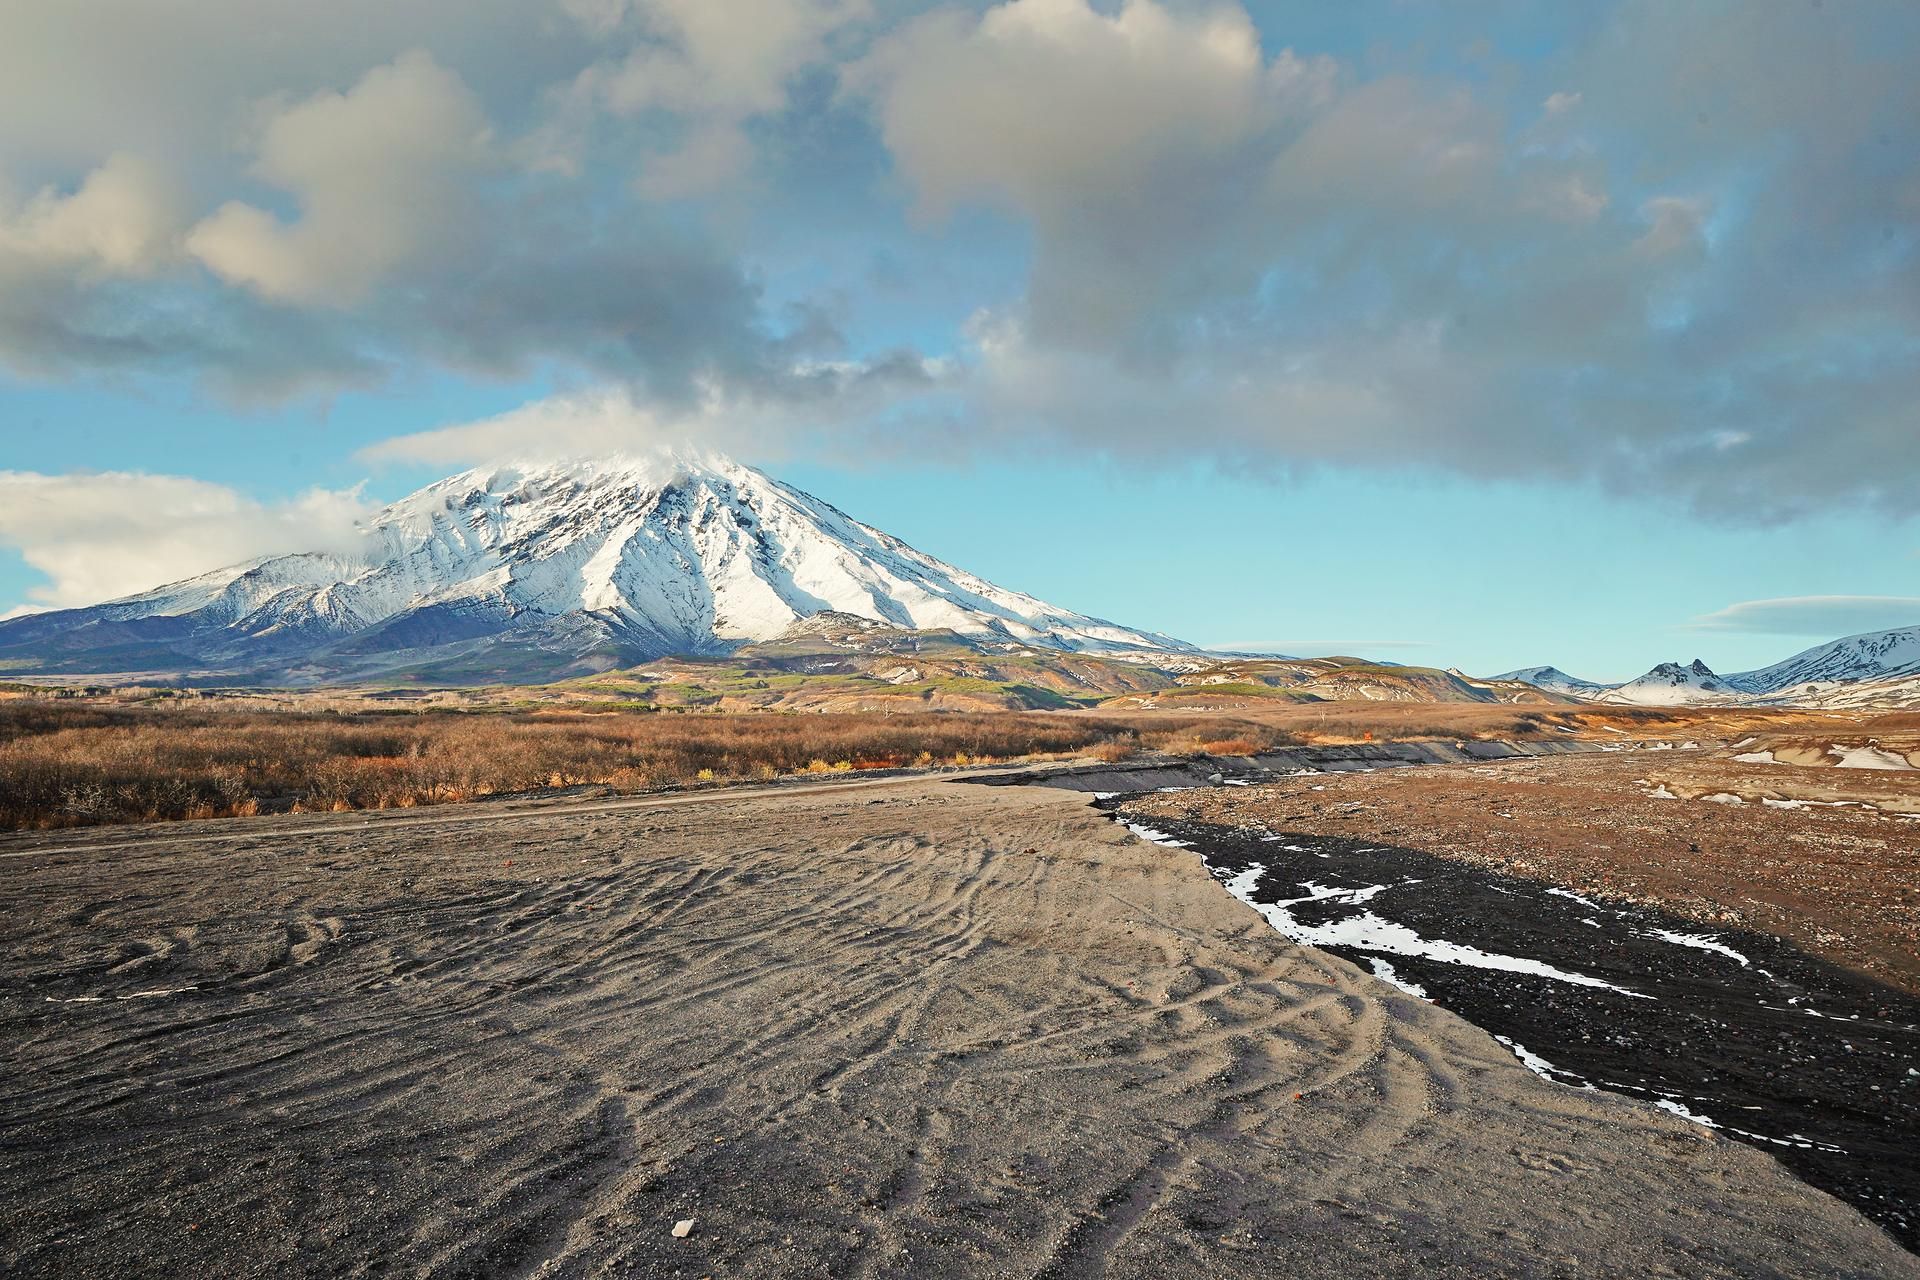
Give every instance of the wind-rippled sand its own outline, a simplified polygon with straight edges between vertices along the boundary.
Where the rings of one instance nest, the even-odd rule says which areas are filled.
[[[1289,944],[1212,880],[1194,855],[1137,841],[1071,793],[908,780],[674,804],[255,821],[0,841],[7,890],[0,925],[0,1264],[13,1275],[845,1276],[1920,1275],[1920,1263],[1847,1207],[1795,1181],[1767,1157],[1646,1106],[1540,1081],[1486,1034],[1322,954]]]

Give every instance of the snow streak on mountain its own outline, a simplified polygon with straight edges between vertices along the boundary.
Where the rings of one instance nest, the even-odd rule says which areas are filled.
[[[1811,682],[1844,683],[1920,675],[1920,626],[1912,626],[1856,635],[1811,648],[1784,661],[1734,678],[1741,686],[1755,692],[1777,691]]]
[[[710,455],[681,454],[475,469],[430,486],[380,511],[351,551],[280,556],[232,567],[103,605],[21,618],[0,625],[0,657],[18,668],[76,672],[209,671],[305,683],[409,671],[442,680],[550,678],[673,654],[714,655],[778,635],[797,620],[827,609],[913,629],[939,629],[1053,650],[1109,653],[1191,651],[1185,642],[1082,615],[1000,587],[931,557],[758,470]]]
[[[1581,680],[1550,666],[1524,668],[1495,678],[1518,680],[1552,691],[1604,702],[1643,705],[1771,703],[1842,708],[1879,705],[1920,705],[1920,625],[1850,636],[1805,650],[1779,663],[1752,671],[1720,676],[1696,658],[1691,664],[1662,663],[1637,679],[1615,685]]]
[[[1548,691],[1580,697],[1590,697],[1611,687],[1607,685],[1574,677],[1552,666],[1537,666],[1514,670],[1490,678],[1495,681],[1520,681]]]

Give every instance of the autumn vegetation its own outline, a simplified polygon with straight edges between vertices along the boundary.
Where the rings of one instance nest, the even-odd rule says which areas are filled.
[[[1191,752],[1227,733],[1220,718],[1160,717],[1145,727],[1103,718],[1029,713],[842,715],[603,713],[532,711],[360,712],[232,710],[211,702],[132,705],[27,699],[0,703],[0,829],[248,815],[263,812],[402,808],[585,785],[632,793],[679,787],[886,768],[949,766],[1079,756],[1117,762],[1144,750]],[[1245,724],[1231,726],[1235,748],[1261,749],[1291,740],[1281,731]]]
[[[1114,763],[1145,755],[1248,755],[1286,745],[1424,739],[1593,737],[1786,731],[1809,717],[1749,710],[1680,710],[1460,703],[1279,701],[1259,708],[1211,711],[1049,711],[804,713],[765,711],[729,713],[637,707],[589,708],[530,704],[506,690],[456,705],[392,706],[377,694],[203,695],[173,690],[89,690],[79,696],[0,685],[0,830],[295,812],[404,808],[586,786],[624,794],[866,770],[1074,759]]]

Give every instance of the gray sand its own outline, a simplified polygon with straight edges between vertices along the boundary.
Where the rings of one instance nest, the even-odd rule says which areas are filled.
[[[1544,1083],[1478,1029],[1274,934],[1185,854],[1136,841],[1069,793],[905,781],[654,806],[580,807],[489,819],[479,810],[220,824],[0,841],[7,891],[0,923],[0,1269],[27,1275],[1291,1276],[1461,1275],[1920,1276],[1920,1263],[1847,1207],[1796,1182],[1764,1155],[1641,1104]]]

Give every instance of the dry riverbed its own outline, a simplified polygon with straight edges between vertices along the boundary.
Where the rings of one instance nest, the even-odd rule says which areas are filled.
[[[1194,851],[1232,893],[1260,910],[1285,935],[1332,950],[1501,1036],[1550,1080],[1641,1096],[1768,1150],[1811,1182],[1844,1197],[1913,1245],[1920,1233],[1920,963],[1916,963],[1916,885],[1920,883],[1919,773],[1896,767],[1783,766],[1744,745],[1720,750],[1629,751],[1363,773],[1302,775],[1259,786],[1180,791],[1123,803],[1119,811],[1143,833]]]
[[[1328,955],[1290,944],[1213,880],[1195,855],[1137,840],[1071,793],[905,780],[807,793],[705,796],[692,803],[243,822],[0,840],[7,891],[0,920],[0,1268],[19,1275],[1235,1276],[1534,1275],[1920,1275],[1920,1263],[1852,1209],[1798,1182],[1767,1156],[1646,1104],[1542,1081],[1485,1033]]]

